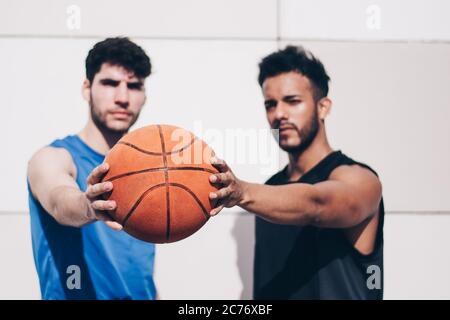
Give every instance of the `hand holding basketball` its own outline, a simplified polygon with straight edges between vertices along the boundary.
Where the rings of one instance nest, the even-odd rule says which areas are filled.
[[[214,153],[206,143],[187,130],[170,125],[150,125],[130,132],[121,138],[108,154],[105,161],[111,165],[107,173],[102,179],[103,183],[114,182],[114,189],[103,195],[103,200],[115,200],[116,208],[109,211],[110,216],[122,225],[124,231],[141,240],[154,243],[166,243],[178,241],[190,236],[201,228],[209,219],[212,206],[208,197],[209,193],[218,190],[208,182],[209,175],[219,172],[208,162]],[[100,203],[106,206],[108,202]]]
[[[113,210],[117,207],[115,201],[109,200],[102,200],[100,197],[104,194],[111,191],[113,187],[112,182],[100,182],[103,177],[109,169],[109,166],[106,162],[94,168],[86,180],[88,185],[85,193],[90,209],[87,214],[94,220],[100,220],[104,222],[109,227],[114,230],[121,230],[122,226],[109,217],[107,210]]]
[[[210,159],[211,164],[220,172],[215,174],[210,175],[209,179],[212,184],[222,188],[215,192],[210,192],[209,197],[211,200],[216,202],[214,209],[210,211],[210,215],[212,216],[216,215],[225,207],[229,208],[239,204],[243,201],[244,195],[244,183],[235,176],[224,160],[214,157]]]

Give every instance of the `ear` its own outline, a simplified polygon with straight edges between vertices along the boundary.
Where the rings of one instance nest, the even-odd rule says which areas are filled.
[[[320,120],[324,121],[326,117],[327,117],[331,110],[332,104],[332,100],[327,97],[323,97],[325,98],[320,99],[318,103],[318,115]]]
[[[90,102],[91,92],[91,85],[89,80],[87,79],[86,78],[83,82],[82,87],[82,95],[85,101]]]
[[[144,94],[144,99],[142,109],[146,104],[147,100],[147,96],[148,95]]]
[[[143,105],[144,107],[147,101],[147,94],[145,85],[145,81],[144,84],[143,90],[144,96],[144,100]]]

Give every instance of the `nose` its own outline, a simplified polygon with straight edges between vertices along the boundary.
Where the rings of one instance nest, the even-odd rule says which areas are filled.
[[[128,88],[126,82],[122,82],[116,87],[115,98],[115,103],[123,108],[127,108],[129,105],[129,95]]]
[[[288,118],[287,113],[286,107],[285,106],[283,102],[278,102],[276,107],[275,110],[275,119],[278,121],[282,121],[280,120],[286,119]]]

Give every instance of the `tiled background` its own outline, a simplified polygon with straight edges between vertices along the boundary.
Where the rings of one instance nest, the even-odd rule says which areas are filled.
[[[93,44],[107,36],[127,35],[144,47],[152,59],[154,73],[147,83],[149,100],[135,128],[150,123],[171,123],[190,129],[200,125],[205,129],[263,129],[267,127],[259,88],[256,81],[258,61],[265,55],[289,43],[301,44],[311,50],[324,62],[332,78],[330,97],[335,103],[327,125],[332,146],[376,169],[382,178],[387,214],[385,228],[385,299],[438,298],[450,299],[450,253],[446,246],[450,244],[450,125],[450,92],[447,87],[450,80],[450,2],[443,0],[426,1],[386,0],[182,0],[124,1],[0,0],[1,133],[3,145],[0,160],[1,174],[0,231],[0,299],[40,299],[40,294],[32,257],[26,194],[26,164],[33,152],[55,138],[79,131],[86,121],[87,107],[79,94],[84,71],[84,58]],[[179,243],[158,246],[155,275],[162,299],[251,298],[253,246],[253,217],[231,208],[212,220],[195,235]],[[260,170],[261,166],[247,163],[233,166],[237,175],[245,179],[262,182],[269,174]],[[70,29],[75,19],[79,12],[80,28]],[[211,140],[211,144],[220,155],[223,147]],[[270,140],[270,150],[278,150]]]

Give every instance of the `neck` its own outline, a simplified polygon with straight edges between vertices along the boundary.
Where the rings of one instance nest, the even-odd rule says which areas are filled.
[[[329,144],[325,131],[324,127],[322,125],[315,138],[309,146],[305,150],[300,153],[289,153],[288,175],[290,181],[297,181],[305,173],[311,169],[333,151]]]
[[[89,120],[85,127],[81,130],[78,134],[83,141],[90,147],[94,150],[101,154],[106,155],[109,150],[116,144],[125,133],[121,132],[114,132],[97,127],[90,117]]]

